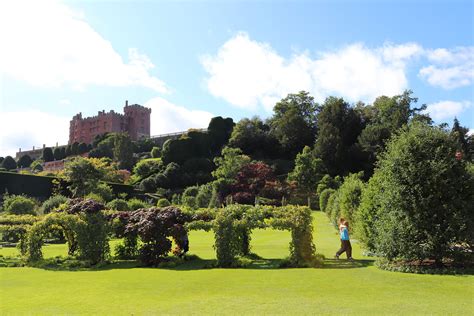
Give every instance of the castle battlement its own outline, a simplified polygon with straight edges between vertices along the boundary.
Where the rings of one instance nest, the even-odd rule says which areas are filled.
[[[117,113],[113,110],[106,112],[105,110],[99,111],[97,115],[84,118],[81,113],[75,114],[70,122],[69,144],[76,142],[80,143],[83,142],[88,144],[92,142],[96,136],[110,132],[127,132],[134,141],[142,137],[150,137],[150,119],[151,109],[138,104],[129,105],[127,100],[124,107],[124,113]]]

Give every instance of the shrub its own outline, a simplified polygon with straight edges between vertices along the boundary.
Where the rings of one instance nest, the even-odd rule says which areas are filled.
[[[45,214],[47,214],[59,207],[62,204],[67,202],[68,200],[69,199],[64,196],[60,195],[53,195],[45,201],[43,203],[40,209],[40,213]]]
[[[140,254],[140,260],[147,265],[156,265],[162,261],[167,254],[171,251],[172,243],[168,237],[172,237],[178,248],[184,249],[187,245],[183,244],[187,241],[187,233],[184,225],[186,221],[186,216],[182,213],[180,209],[171,206],[160,209],[156,208],[144,209],[131,213],[127,224],[125,233],[139,236],[142,243],[139,250]]]
[[[324,212],[326,212],[326,208],[328,204],[329,201],[328,201],[330,197],[336,190],[329,188],[327,188],[321,192],[319,201],[320,205],[320,210]]]
[[[103,197],[95,193],[90,193],[85,196],[84,195],[84,199],[88,199],[96,201],[101,203],[105,203],[105,200],[102,198]]]
[[[213,188],[211,184],[207,184],[205,185],[201,185],[199,188],[198,194],[196,196],[196,203],[199,208],[204,208],[209,207],[210,202],[213,194]]]
[[[92,193],[96,194],[102,198],[102,201],[106,202],[112,200],[114,195],[113,192],[112,188],[108,185],[104,183],[100,182],[94,189],[93,187]]]
[[[363,174],[362,173],[358,174],[352,174],[345,178],[343,183],[338,190],[338,197],[340,216],[351,223],[349,227],[352,227],[353,220],[354,218],[354,214],[359,207],[361,194],[364,187],[364,184],[361,179]]]
[[[159,199],[157,203],[157,207],[161,208],[162,207],[170,206],[171,205],[169,201],[165,198],[160,198],[162,199]]]
[[[400,134],[388,143],[387,150],[381,157],[374,175],[377,180],[370,185],[372,198],[362,208],[364,212],[370,212],[375,218],[375,234],[372,238],[377,252],[390,260],[399,259],[409,261],[430,259],[440,266],[445,258],[454,259],[460,249],[472,249],[474,242],[474,216],[474,178],[467,172],[465,161],[456,159],[456,144],[444,130],[419,123],[415,123],[403,129]]]
[[[129,205],[126,200],[120,199],[114,199],[106,204],[106,208],[111,210],[122,211],[129,211],[130,209]]]
[[[333,224],[337,226],[337,221],[340,215],[339,208],[339,206],[338,191],[336,191],[332,194],[331,194],[328,200],[326,208],[326,212],[330,220]]]
[[[149,204],[141,200],[136,198],[133,198],[128,201],[128,206],[131,211],[136,210],[142,208],[146,208],[150,206]]]
[[[10,156],[6,156],[2,162],[1,165],[1,167],[7,170],[13,170],[17,168],[17,165],[15,160]]]
[[[30,215],[4,215],[0,217],[0,231],[1,241],[12,242],[17,242],[24,238],[29,227],[38,221],[38,217]]]
[[[19,215],[23,215],[27,214],[36,215],[35,208],[36,210],[36,200],[23,195],[5,195],[3,205],[3,209],[6,213],[10,214]]]
[[[192,209],[197,209],[198,207],[197,201],[195,196],[183,196],[182,199],[182,205],[186,206]]]
[[[182,195],[183,199],[185,197],[191,196],[192,197],[196,197],[199,192],[199,187],[197,186],[190,186],[185,189]]]
[[[28,232],[27,238],[23,239],[19,246],[22,254],[30,262],[42,259],[42,253],[41,249],[44,237],[51,233],[59,227],[63,232],[68,243],[69,255],[73,255],[78,249],[79,258],[90,261],[93,265],[107,259],[109,252],[108,233],[108,224],[102,211],[105,206],[92,200],[75,199],[68,202],[68,206],[65,212],[56,212],[46,215],[42,220],[35,223]]]

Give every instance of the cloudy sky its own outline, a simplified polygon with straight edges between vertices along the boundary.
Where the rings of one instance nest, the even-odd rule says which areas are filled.
[[[205,127],[212,116],[232,116],[234,120],[255,115],[268,118],[275,102],[289,93],[307,90],[321,103],[328,95],[341,96],[351,102],[363,101],[370,104],[379,95],[395,95],[408,88],[413,90],[420,104],[425,103],[435,122],[451,122],[456,115],[464,125],[474,130],[474,9],[472,1],[389,1],[202,1],[30,1],[7,0],[0,3],[0,156],[12,154],[19,148],[67,143],[69,119],[79,111],[88,117],[103,109],[121,111],[126,99],[152,108],[152,134],[157,134],[185,130],[192,127]]]

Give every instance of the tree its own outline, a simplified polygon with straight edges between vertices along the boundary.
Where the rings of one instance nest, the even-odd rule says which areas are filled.
[[[314,150],[316,156],[322,159],[328,171],[331,176],[344,175],[352,171],[357,171],[360,162],[353,158],[357,156],[355,146],[356,141],[362,129],[362,122],[360,117],[354,109],[346,102],[342,98],[328,97],[323,105],[321,110],[318,115],[319,133],[316,141]]]
[[[250,119],[246,118],[241,119],[235,126],[232,132],[232,134],[229,140],[229,147],[240,148],[244,154],[263,159],[263,158],[268,157],[272,158],[277,156],[281,151],[280,145],[278,141],[270,132],[270,126],[261,120],[259,117],[256,116]]]
[[[33,161],[29,155],[25,154],[26,155],[21,156],[17,163],[18,167],[23,168],[29,168]]]
[[[461,126],[457,118],[454,119],[452,130],[450,134],[456,144],[458,151],[461,151],[466,160],[470,161],[474,152],[474,144],[471,137],[468,136],[469,131],[470,130],[466,127]]]
[[[152,158],[160,158],[161,156],[161,148],[156,146],[152,148],[151,153]]]
[[[78,142],[74,142],[71,146],[71,154],[74,155],[78,155],[79,153],[79,144]]]
[[[222,157],[216,157],[214,160],[215,165],[217,166],[216,170],[211,173],[217,179],[224,179],[228,180],[232,182],[235,178],[242,167],[250,162],[250,158],[247,156],[242,154],[242,152],[240,149],[236,148],[225,147],[222,151]]]
[[[269,121],[271,129],[271,134],[274,135],[291,159],[307,145],[312,145],[316,137],[317,129],[317,113],[319,108],[314,99],[308,92],[302,91],[297,94],[290,94],[275,105],[274,110],[274,114]]]
[[[150,138],[142,138],[138,140],[134,142],[133,141],[134,149],[134,153],[139,153],[150,152],[156,145],[154,141]],[[153,157],[156,158],[158,157]]]
[[[231,186],[233,201],[240,204],[255,204],[255,199],[266,186],[267,184],[276,180],[274,173],[271,167],[262,162],[245,164],[237,174],[235,181]]]
[[[1,167],[7,170],[13,170],[17,168],[17,165],[14,159],[10,156],[6,156],[2,162]]]
[[[324,175],[326,170],[323,163],[321,159],[315,157],[310,147],[308,146],[303,147],[303,151],[296,156],[295,167],[292,172],[288,174],[288,181],[296,181],[299,189],[300,189],[307,194],[310,194],[316,191],[315,190],[317,185]]]
[[[368,187],[368,193],[364,192],[358,218],[371,218],[374,229],[363,240],[370,238],[369,243],[374,245],[375,250],[389,259],[417,260],[432,259],[440,266],[445,258],[456,258],[456,244],[469,249],[474,243],[474,233],[472,229],[474,222],[473,214],[474,198],[474,179],[467,170],[465,161],[456,159],[456,144],[447,132],[439,128],[416,122],[403,128],[398,136],[393,138],[387,145],[387,151],[381,155],[378,166]]]
[[[68,157],[74,154],[72,152],[72,147],[71,145],[67,145],[65,149],[65,157]]]
[[[114,147],[113,152],[114,156],[114,160],[119,163],[119,168],[131,170],[134,162],[133,157],[133,145],[131,140],[127,133],[121,133],[115,134],[114,141]]]
[[[96,168],[91,160],[84,158],[78,157],[67,163],[64,170],[64,174],[65,180],[69,182],[70,184],[69,188],[75,197],[85,196],[86,195],[94,190],[94,188],[98,186],[99,182],[102,178],[104,176],[102,171]]]
[[[78,145],[78,154],[83,154],[87,152],[88,151],[88,147],[86,143],[83,142]]]
[[[54,161],[54,155],[52,149],[49,147],[45,147],[42,152],[42,161],[43,159],[45,163],[46,162]]]
[[[63,153],[62,148],[58,147],[55,147],[55,149],[53,151],[54,160],[61,160],[65,158],[63,155]]]
[[[372,174],[377,155],[384,151],[388,139],[401,128],[414,119],[418,120],[432,122],[427,116],[420,114],[427,107],[424,105],[419,108],[412,107],[418,99],[412,96],[412,91],[407,90],[402,94],[391,97],[383,96],[378,97],[374,102],[372,106],[366,106],[363,114],[363,118],[367,125],[361,133],[358,139],[358,146],[363,154],[364,164],[363,168],[367,177]]]
[[[227,144],[233,130],[234,125],[235,125],[232,118],[225,118],[225,119],[220,116],[216,117],[213,117],[210,122],[207,130],[210,140],[211,149],[213,153],[217,154],[224,145]]]
[[[141,160],[134,166],[133,171],[133,177],[134,181],[138,182],[152,175],[157,173],[161,170],[163,169],[163,164],[160,158],[152,158],[148,159],[143,159]]]

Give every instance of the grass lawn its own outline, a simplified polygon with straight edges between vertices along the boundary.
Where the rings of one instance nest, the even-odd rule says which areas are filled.
[[[383,271],[374,267],[371,259],[362,257],[358,243],[353,244],[355,263],[327,259],[323,268],[315,269],[274,269],[275,262],[288,254],[289,232],[268,230],[254,232],[252,236],[252,251],[265,259],[246,269],[200,269],[204,261],[214,259],[213,233],[192,232],[190,238],[190,251],[205,260],[186,264],[173,269],[133,268],[118,264],[112,265],[99,270],[81,271],[62,271],[28,268],[0,268],[0,315],[37,314],[97,314],[106,315],[179,314],[340,314],[376,315],[387,314],[412,315],[430,314],[449,315],[466,315],[474,313],[474,276],[417,275]],[[317,211],[314,215],[316,251],[331,259],[339,245],[337,233],[324,215]],[[46,258],[66,254],[66,245],[50,245],[43,248]],[[0,249],[0,255],[9,256],[17,254],[14,248]]]

